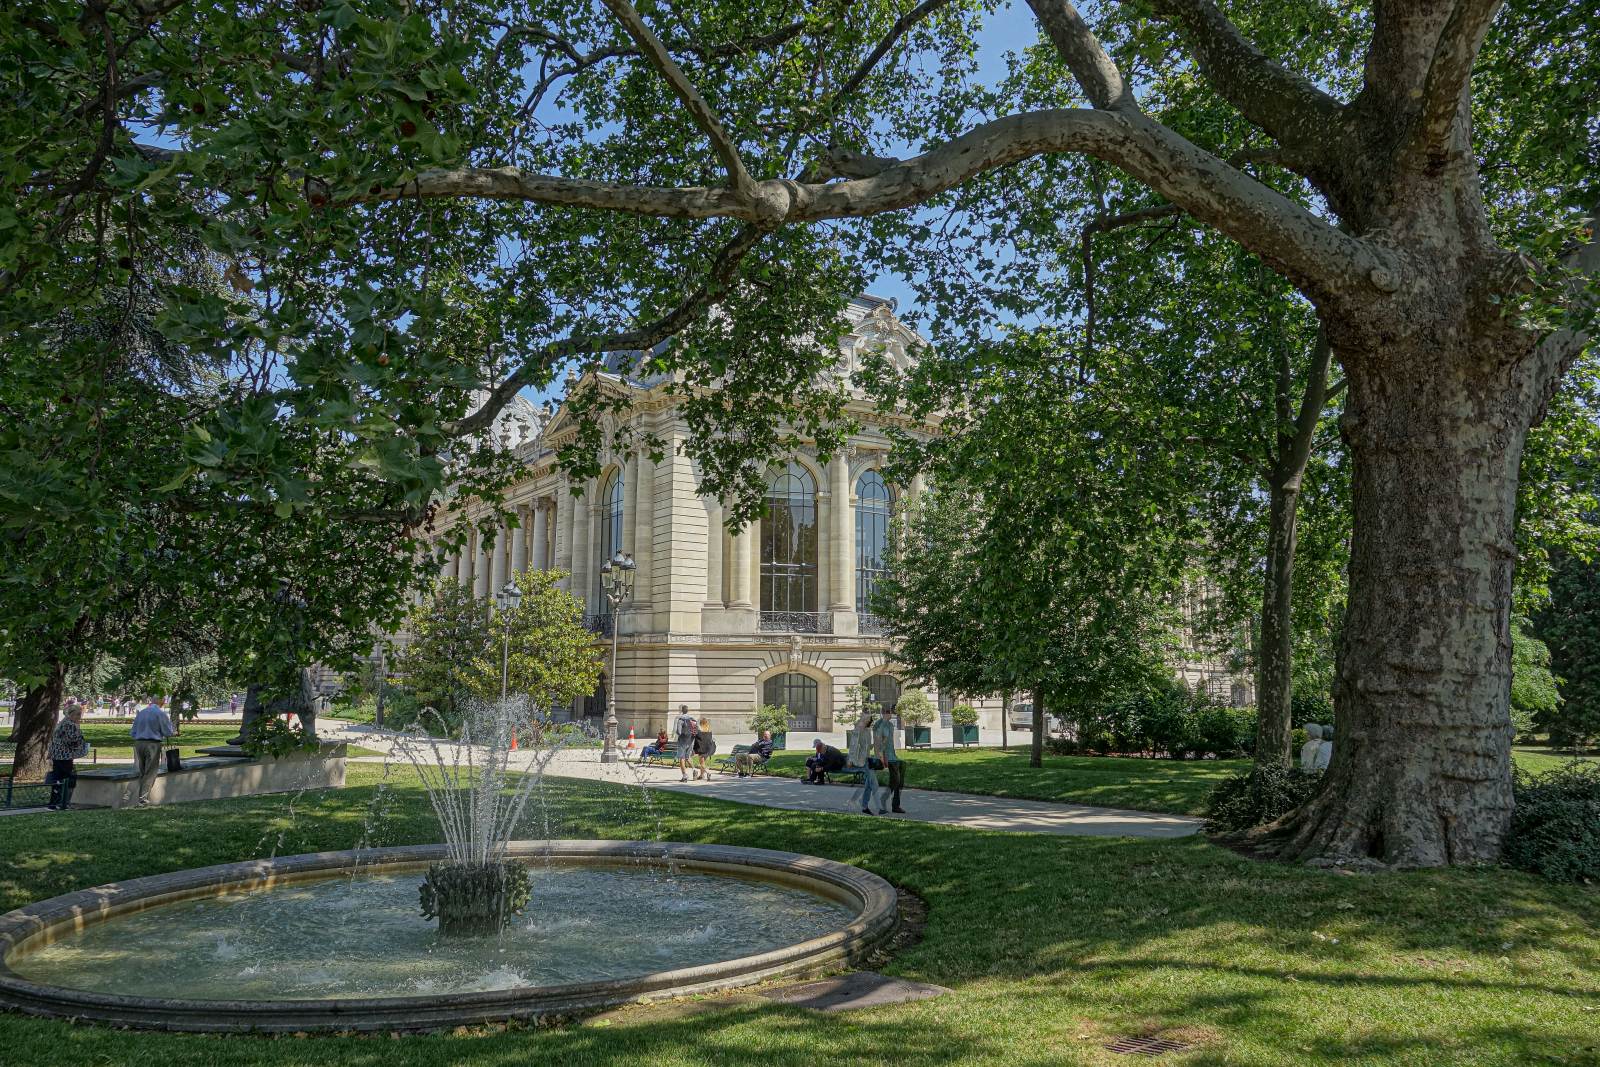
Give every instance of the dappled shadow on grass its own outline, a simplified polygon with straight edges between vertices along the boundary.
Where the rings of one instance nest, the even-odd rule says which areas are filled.
[[[1391,1046],[1396,1057],[1447,1063],[1458,1036],[1477,1034],[1491,1046],[1458,1062],[1513,1062],[1539,1046],[1578,1056],[1600,1008],[1600,894],[1497,870],[1353,876],[1250,861],[1199,840],[1147,841],[990,833],[837,814],[763,809],[697,796],[561,779],[547,783],[525,826],[524,836],[650,838],[766,847],[814,854],[865,867],[920,895],[930,907],[924,937],[884,969],[956,989],[941,1000],[825,1021],[790,1008],[737,1006],[684,1020],[631,1021],[547,1033],[413,1039],[398,1047],[364,1040],[265,1041],[119,1035],[0,1018],[0,1048],[51,1048],[50,1040],[81,1044],[82,1062],[130,1059],[111,1051],[122,1040],[162,1063],[377,1063],[393,1046],[410,1062],[524,1063],[533,1054],[567,1063],[816,1063],[819,1058],[904,1063],[1100,1061],[1099,1039],[1157,1023],[1217,1027],[1220,1044],[1191,1053],[1190,1062],[1342,1062],[1345,1049],[1378,1061]],[[374,846],[438,839],[426,800],[405,771],[380,795],[377,767],[353,767],[350,789],[302,795],[293,807],[281,796],[133,811],[12,817],[0,831],[0,908],[116,879],[259,856],[351,847],[367,832]],[[627,922],[627,902],[598,902],[606,921]],[[385,817],[368,818],[379,795]]]

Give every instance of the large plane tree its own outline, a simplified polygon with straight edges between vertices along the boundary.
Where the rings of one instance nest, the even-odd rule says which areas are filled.
[[[970,77],[973,33],[985,17],[1022,17],[975,0],[814,4],[712,0],[637,8],[627,1],[310,0],[294,5],[100,0],[29,5],[0,16],[9,91],[0,254],[7,331],[65,300],[88,263],[112,281],[140,251],[135,221],[170,186],[206,190],[212,207],[193,221],[254,287],[244,329],[284,359],[280,403],[263,417],[326,420],[330,432],[389,434],[373,454],[405,478],[427,466],[406,456],[484,428],[517,391],[604,350],[632,351],[685,382],[713,486],[727,488],[774,415],[807,416],[798,402],[823,357],[793,338],[819,336],[857,264],[851,221],[916,210],[965,185],[1044,157],[1092,157],[1259,257],[1313,304],[1349,388],[1342,427],[1353,463],[1354,527],[1349,602],[1336,683],[1340,735],[1327,789],[1277,829],[1283,856],[1424,866],[1495,861],[1512,807],[1508,702],[1514,505],[1522,443],[1585,340],[1597,252],[1578,179],[1594,134],[1586,87],[1563,79],[1585,57],[1594,14],[1580,2],[1514,7],[1523,31],[1483,51],[1499,0],[1378,0],[1369,6],[1156,0],[1079,10],[1065,0],[1029,0],[1048,53],[1082,91],[1071,106],[996,98],[988,115],[953,114],[945,83]],[[447,272],[483,294],[488,401],[467,415],[438,418],[427,409],[443,371],[428,361],[429,326]],[[1233,153],[1140,99],[1144,85],[1177,72],[1228,106],[1253,148]],[[1516,174],[1483,171],[1474,132],[1526,142]],[[1324,36],[1360,45],[1301,71],[1284,64]],[[1062,221],[1036,205],[1008,220],[1017,243]],[[188,330],[221,332],[214,307],[187,316]],[[230,439],[211,438],[225,468]]]

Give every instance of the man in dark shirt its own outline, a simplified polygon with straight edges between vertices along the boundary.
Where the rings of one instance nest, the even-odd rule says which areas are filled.
[[[814,755],[806,760],[808,775],[805,781],[809,784],[824,784],[826,773],[836,772],[846,767],[847,759],[840,750],[817,739],[814,743]]]
[[[751,776],[758,767],[766,763],[773,751],[774,747],[770,730],[762,730],[758,739],[747,751],[739,753],[736,759],[736,769],[740,778]]]

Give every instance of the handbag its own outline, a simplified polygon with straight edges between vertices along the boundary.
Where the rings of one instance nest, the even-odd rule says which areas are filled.
[[[883,770],[885,765],[881,758],[873,756],[868,758],[867,764],[869,769],[875,771]]]

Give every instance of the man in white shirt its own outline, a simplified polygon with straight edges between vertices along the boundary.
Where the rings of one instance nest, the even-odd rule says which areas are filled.
[[[138,805],[148,806],[150,792],[157,776],[164,742],[176,733],[171,721],[161,706],[158,698],[151,696],[147,705],[139,710],[135,716],[131,732],[134,740],[135,760],[139,783],[138,792]]]

